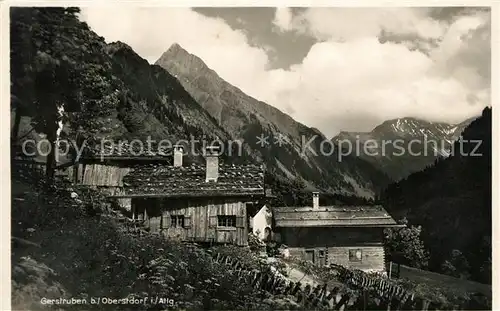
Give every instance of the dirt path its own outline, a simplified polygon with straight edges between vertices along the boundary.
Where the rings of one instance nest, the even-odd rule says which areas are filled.
[[[299,282],[305,286],[310,285],[311,287],[315,287],[319,285],[324,285],[324,282],[320,281],[313,276],[307,274],[298,267],[294,265],[293,266],[285,262],[286,266],[285,272],[286,271],[288,276],[283,276],[290,281],[295,282],[293,283]],[[333,286],[343,288],[344,286],[343,284],[334,280],[329,280],[328,284],[327,284],[330,290]],[[269,264],[276,263],[281,259],[274,258],[269,256],[266,261]],[[335,302],[340,301],[341,297],[340,291],[335,298]],[[331,292],[327,291],[324,296],[328,296]]]
[[[310,276],[306,274],[302,271],[296,268],[288,266],[287,270],[289,279],[294,282],[300,282],[304,284],[308,284],[314,287],[318,285],[320,285],[320,283],[311,276]]]

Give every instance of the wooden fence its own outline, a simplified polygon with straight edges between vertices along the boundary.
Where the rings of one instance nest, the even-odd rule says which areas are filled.
[[[430,301],[416,296],[411,292],[399,286],[391,284],[389,280],[381,278],[374,278],[361,271],[351,270],[338,266],[331,267],[337,270],[339,279],[354,291],[348,291],[339,287],[327,288],[327,284],[314,287],[291,281],[270,269],[259,271],[245,267],[241,262],[229,256],[218,253],[211,253],[216,263],[227,265],[229,269],[248,281],[253,287],[265,290],[275,295],[289,295],[294,297],[296,301],[307,309],[321,308],[337,310],[385,310],[440,310],[447,309]],[[460,306],[455,306],[453,310],[458,310]]]
[[[246,267],[239,261],[229,256],[218,253],[212,253],[215,262],[226,265],[243,280],[249,282],[252,286],[269,292],[275,295],[289,295],[294,297],[296,302],[306,307],[313,308],[324,307],[333,308],[336,310],[342,310],[349,301],[349,295],[340,292],[340,288],[327,289],[326,285],[322,286],[313,287],[309,285],[304,286],[301,282],[293,282],[273,271],[271,269],[261,270],[250,269]]]
[[[38,161],[22,159],[11,159],[12,169],[17,169],[15,170],[21,169],[25,169],[29,171],[33,171],[34,172],[42,175],[45,174],[46,166],[46,164],[42,162]]]
[[[231,271],[237,275],[241,281],[251,285],[252,287],[264,290],[274,295],[290,296],[305,309],[356,310],[463,310],[465,306],[453,305],[443,305],[418,296],[410,290],[404,288],[385,277],[371,275],[359,270],[351,270],[342,266],[330,265],[336,277],[345,287],[321,285],[313,286],[292,281],[275,270],[269,267],[258,270],[244,265],[236,258],[208,249],[207,251],[216,263],[227,266],[227,270]],[[128,220],[123,217],[121,221],[126,222],[127,232],[140,235],[150,233],[145,230],[140,223]]]
[[[470,280],[462,279],[443,274],[415,268],[393,262],[389,262],[387,266],[388,277],[393,279],[404,278],[419,283],[424,283],[432,287],[447,288],[455,290],[460,290],[467,293],[479,293],[491,299],[492,295],[492,289],[491,285],[475,282]]]
[[[395,278],[399,278],[400,276],[401,265],[400,264],[389,261],[387,264],[386,270],[388,274],[388,278],[390,279]]]

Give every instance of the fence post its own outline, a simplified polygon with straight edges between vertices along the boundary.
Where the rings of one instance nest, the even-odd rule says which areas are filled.
[[[391,279],[392,269],[392,261],[389,261],[389,271],[388,275],[389,279]]]
[[[369,294],[368,290],[363,290],[363,310],[367,310],[367,307],[369,298]]]
[[[348,302],[350,297],[348,294],[343,294],[339,302],[336,304],[335,309],[338,310],[345,310],[345,306]]]

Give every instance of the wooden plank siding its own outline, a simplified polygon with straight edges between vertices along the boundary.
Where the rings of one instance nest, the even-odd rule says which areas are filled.
[[[313,262],[317,265],[324,265],[335,264],[354,269],[381,271],[385,271],[385,258],[383,246],[351,246],[353,247],[344,246],[342,247],[317,247],[313,248],[295,247],[288,248],[290,256],[300,260],[311,260],[307,258],[313,253]],[[350,261],[349,251],[361,250],[362,256],[361,261]],[[324,254],[324,260],[320,254],[321,250]]]
[[[248,238],[248,225],[246,213],[246,205],[241,199],[233,198],[210,198],[168,199],[146,199],[132,198],[132,205],[134,218],[146,220],[146,226],[154,233],[159,233],[170,239],[177,239],[181,241],[190,241],[233,244],[246,247]],[[224,215],[236,217],[236,227],[219,227],[217,217]],[[172,227],[171,222],[172,216],[184,216],[184,228]]]
[[[67,170],[68,178],[78,184],[93,186],[123,187],[123,177],[130,172],[131,168],[104,164],[82,164],[80,163]]]
[[[289,247],[308,247],[312,248],[317,247],[340,246],[361,245],[370,246],[383,244],[383,228],[355,228],[333,227],[288,227],[286,228],[278,228],[281,237],[281,241]]]
[[[123,167],[105,164],[86,164],[80,163],[66,169],[67,178],[76,184],[89,186],[95,189],[97,189],[109,195],[118,195],[125,194],[125,191],[123,183],[123,177],[130,172],[131,169],[127,167]],[[119,205],[127,210],[131,209],[131,198],[120,198],[116,200]]]
[[[328,258],[329,262],[344,266],[349,268],[356,269],[365,270],[385,271],[385,260],[384,249],[382,245],[380,246],[363,246],[341,247],[328,247]],[[349,251],[361,250],[362,257],[360,261],[351,261],[350,258]]]
[[[383,228],[347,228],[325,227],[323,228],[280,228],[280,236],[283,243],[288,246],[289,254],[296,259],[307,260],[311,260],[317,265],[323,265],[336,264],[351,268],[365,270],[385,271],[385,258],[383,244]],[[352,258],[350,255],[354,254],[358,249],[361,253],[361,259]]]

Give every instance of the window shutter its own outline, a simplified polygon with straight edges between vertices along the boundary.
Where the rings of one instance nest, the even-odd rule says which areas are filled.
[[[236,227],[240,228],[244,228],[244,216],[237,216],[236,219]]]
[[[209,227],[213,228],[216,227],[217,227],[217,216],[209,216]]]
[[[191,228],[191,216],[185,216],[184,221],[184,227],[187,228]]]
[[[149,220],[151,232],[159,232],[161,228],[160,226],[161,224],[161,218],[159,217],[151,217]]]
[[[168,228],[170,227],[171,219],[170,221],[170,217],[169,215],[165,215],[161,218],[163,218],[163,228]]]

